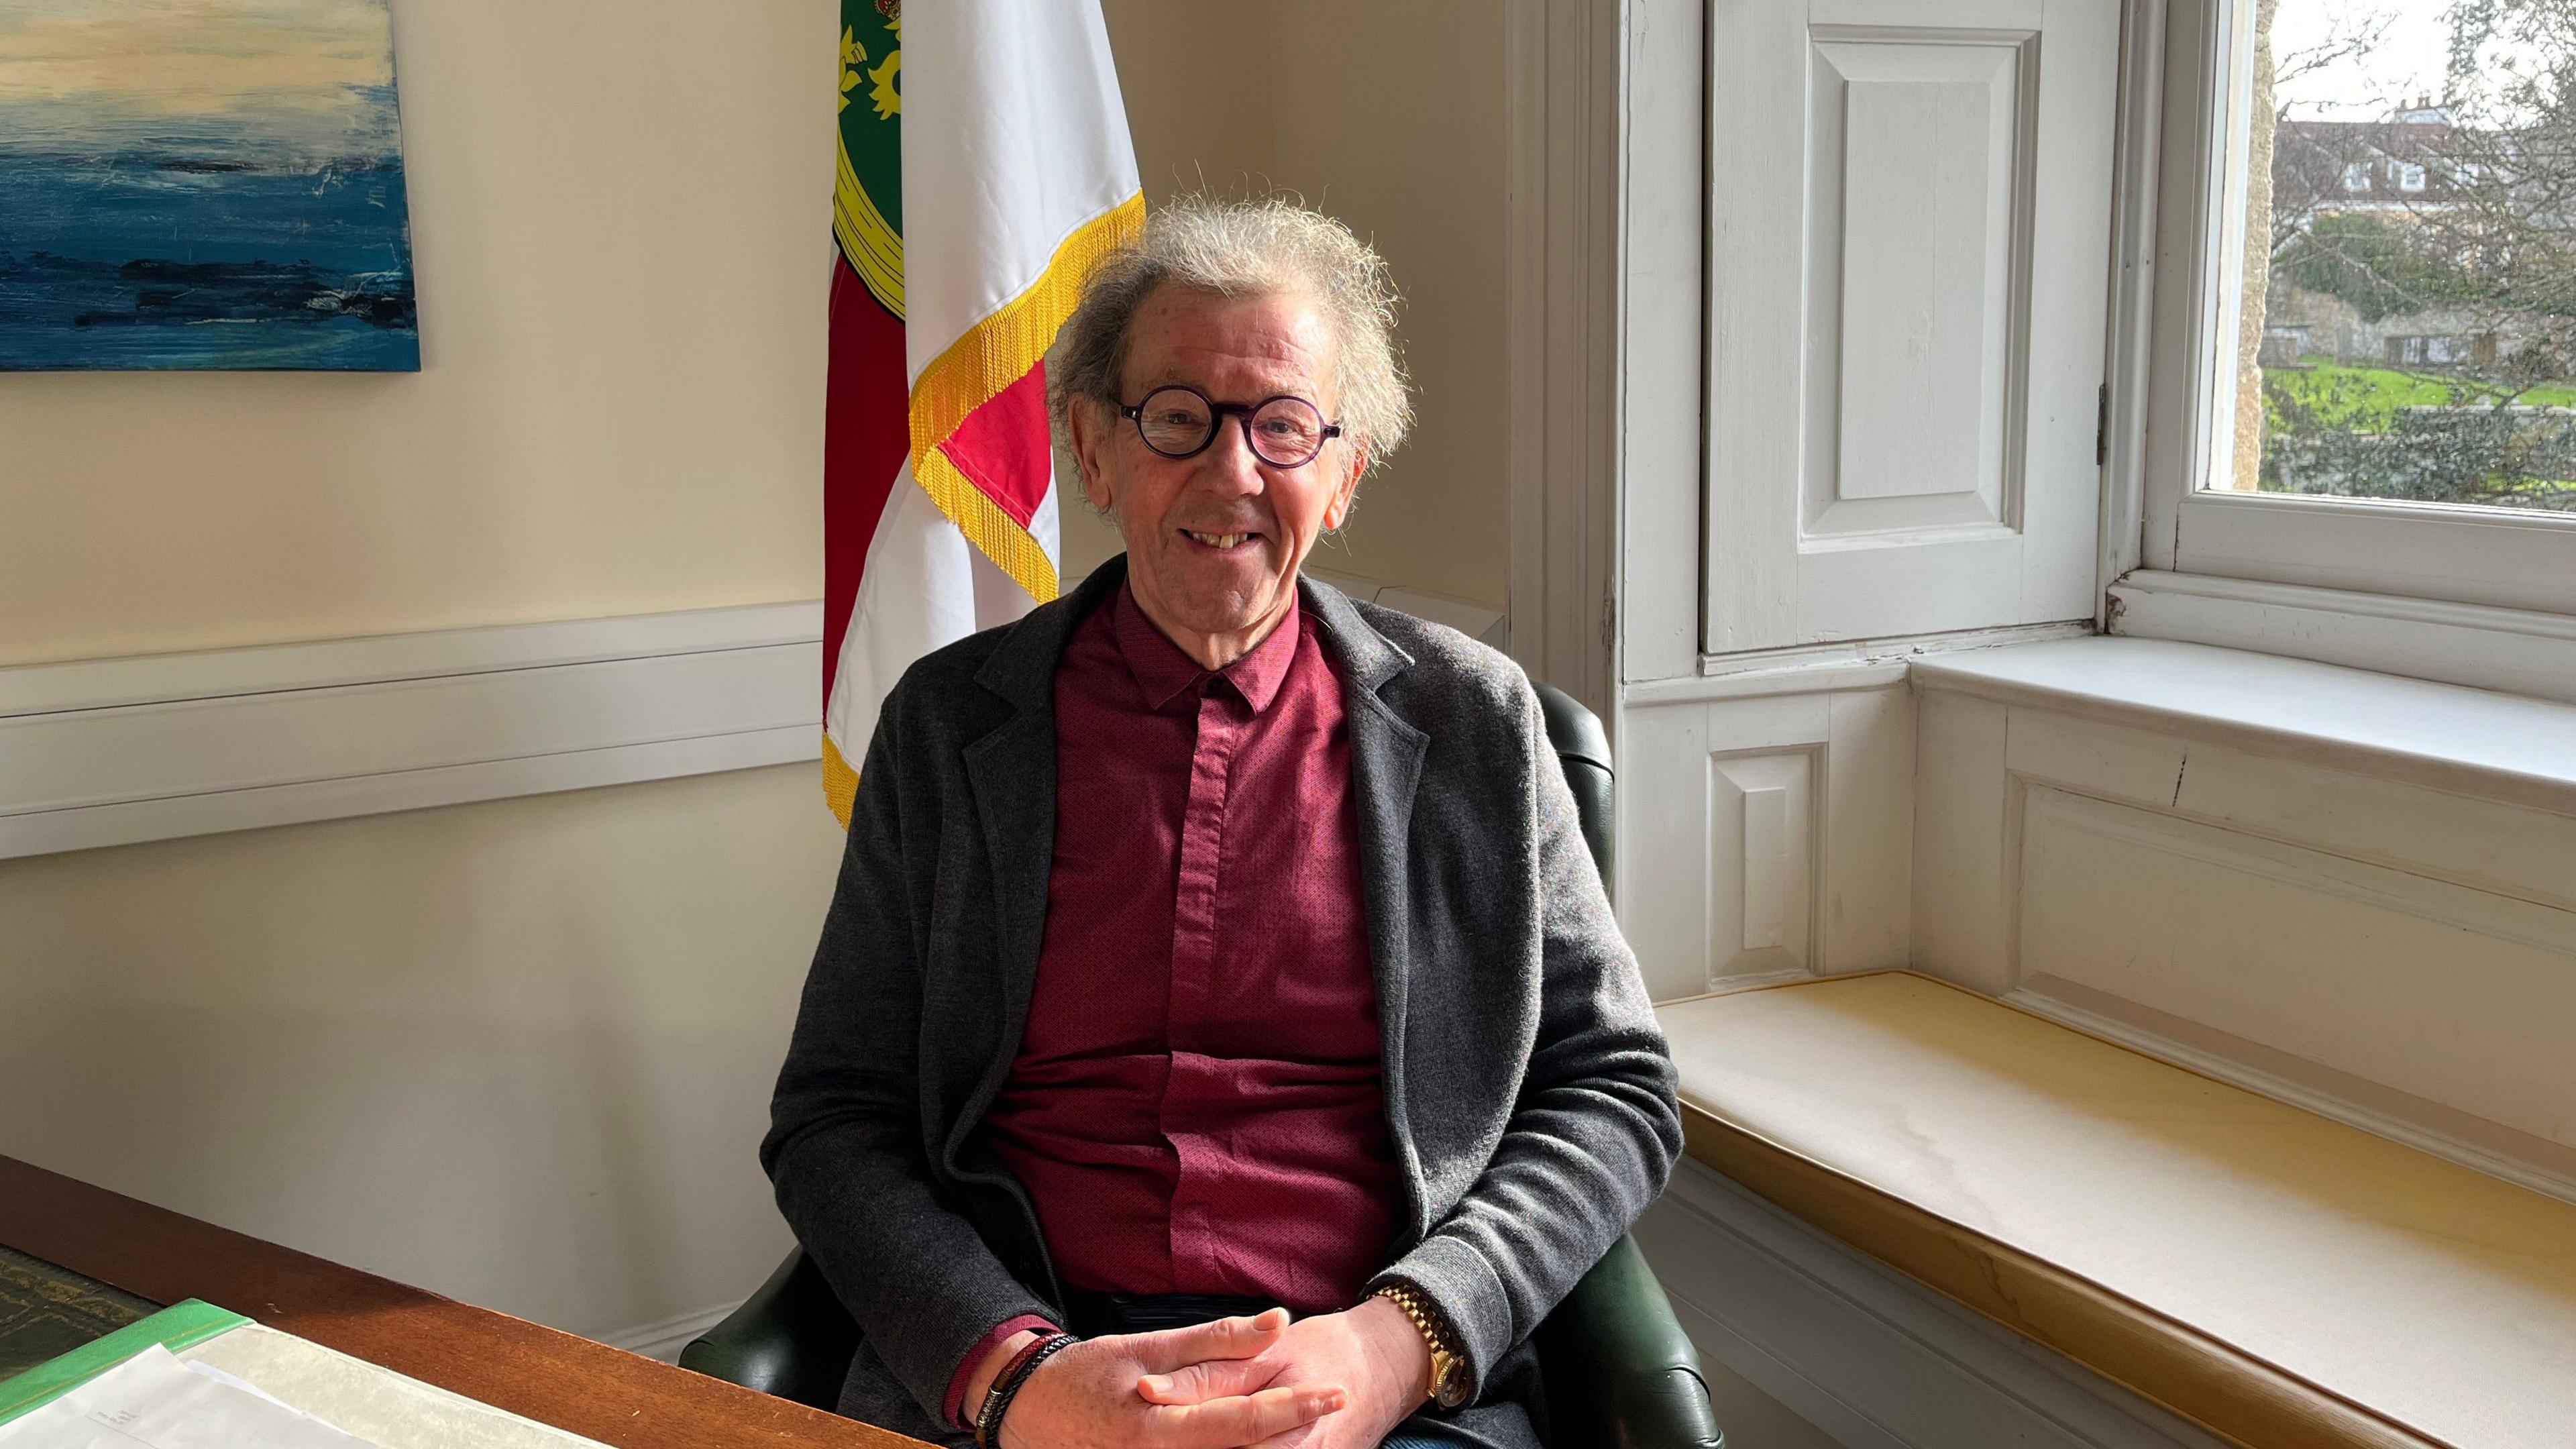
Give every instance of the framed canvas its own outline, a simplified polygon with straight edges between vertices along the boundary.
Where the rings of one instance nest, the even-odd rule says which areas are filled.
[[[0,0],[0,369],[251,369],[418,370],[420,356],[388,0]]]

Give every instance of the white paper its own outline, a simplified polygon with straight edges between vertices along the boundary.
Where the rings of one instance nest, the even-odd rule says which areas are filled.
[[[0,1429],[0,1445],[8,1449],[373,1449],[366,1442],[284,1404],[225,1373],[183,1363],[158,1344]]]
[[[242,1325],[177,1354],[183,1363],[219,1369],[383,1449],[605,1449],[595,1441],[550,1427],[294,1336],[254,1323]]]

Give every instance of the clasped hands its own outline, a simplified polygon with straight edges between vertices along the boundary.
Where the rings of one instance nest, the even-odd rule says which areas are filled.
[[[1428,1397],[1430,1351],[1412,1322],[1388,1300],[1371,1296],[1353,1309],[1291,1321],[1283,1309],[1173,1330],[1090,1339],[1062,1350],[1039,1365],[1012,1401],[999,1431],[1002,1449],[1371,1449]],[[997,1346],[969,1380],[967,1402],[978,1405],[993,1376],[1028,1339],[1022,1335]]]

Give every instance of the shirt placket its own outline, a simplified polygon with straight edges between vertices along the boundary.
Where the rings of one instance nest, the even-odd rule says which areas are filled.
[[[1162,1129],[1178,1160],[1170,1223],[1170,1243],[1176,1288],[1205,1290],[1224,1279],[1211,1230],[1211,1175],[1223,1169],[1205,1128],[1224,1091],[1216,1060],[1205,1052],[1209,1002],[1218,988],[1220,869],[1232,764],[1248,725],[1231,683],[1216,675],[1200,683],[1196,740],[1181,833],[1166,1036],[1172,1059],[1164,1098]]]

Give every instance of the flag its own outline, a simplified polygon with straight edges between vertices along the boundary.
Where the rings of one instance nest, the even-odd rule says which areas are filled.
[[[881,701],[913,660],[949,642],[1016,617],[1058,593],[1058,497],[1047,423],[1043,358],[1093,262],[1141,229],[1144,203],[1098,0],[941,0],[913,7],[908,28],[900,0],[843,0],[825,459],[824,777],[827,801],[845,826]]]

